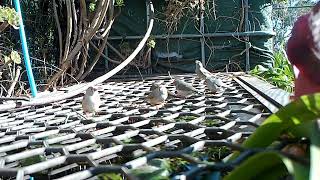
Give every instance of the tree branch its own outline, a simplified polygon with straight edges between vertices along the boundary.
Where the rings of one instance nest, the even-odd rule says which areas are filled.
[[[56,6],[57,6],[56,2],[57,1],[53,0],[53,6],[54,16],[57,28],[59,41],[59,66],[62,64],[62,54],[63,52],[62,47],[63,49],[62,45],[63,47],[62,42],[62,35],[61,28],[58,15],[57,12]]]
[[[14,79],[7,93],[7,97],[10,97],[12,94],[14,90],[15,86],[18,81],[20,75],[21,69],[21,68],[19,65],[16,70]]]

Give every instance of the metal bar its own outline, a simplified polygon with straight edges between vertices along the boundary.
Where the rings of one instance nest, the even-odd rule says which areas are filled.
[[[205,9],[204,5],[204,1],[202,0],[200,2],[200,33],[203,34],[205,33],[204,28],[204,9]],[[205,61],[205,54],[204,41],[204,37],[202,37],[200,38],[201,48],[201,58],[202,64],[206,65],[204,64],[206,64]]]
[[[227,32],[213,33],[195,34],[184,34],[166,35],[154,35],[152,36],[156,39],[179,38],[194,38],[213,37],[232,37],[251,36],[275,36],[276,34],[275,32],[261,31],[250,31],[246,32]],[[109,40],[113,40],[132,39],[140,39],[144,37],[142,36],[112,36],[108,37]]]
[[[104,70],[105,74],[109,69],[109,63],[108,58],[104,58],[105,60],[105,72]],[[108,57],[108,46],[105,46],[104,53],[105,56]]]
[[[146,0],[146,13],[147,17],[146,15],[147,23],[147,28],[149,26],[150,16],[150,11],[149,2],[148,4]],[[151,62],[151,53],[149,53],[148,57],[147,57],[149,62]],[[148,68],[148,74],[152,74],[152,68]]]
[[[292,95],[288,92],[278,88],[255,77],[251,77],[241,76],[237,79],[241,80],[241,81],[252,89],[256,91],[269,101],[279,108],[286,105],[290,102],[290,97]]]
[[[24,57],[24,61],[26,69],[30,87],[31,92],[33,97],[36,97],[37,93],[37,90],[33,74],[31,65],[29,53],[27,43],[26,38],[23,21],[22,17],[20,4],[19,0],[14,0],[14,4],[19,17],[19,21],[20,27],[19,29],[21,42],[22,46],[22,49]]]
[[[245,36],[245,40],[246,56],[245,66],[246,70],[247,73],[250,69],[250,50],[249,52],[250,46],[250,41],[249,36]],[[244,5],[243,5],[245,9],[245,25],[244,23],[245,28],[245,32],[248,32],[249,28],[249,16],[248,18],[249,5],[248,0],[244,0]]]
[[[293,9],[308,8],[312,8],[315,6],[289,6],[285,7],[273,7],[273,10],[284,9]]]
[[[246,84],[240,80],[238,79],[240,78],[234,78],[235,81],[241,86],[245,89],[260,102],[273,113],[278,111],[279,107],[272,103],[262,95],[264,94],[260,92],[260,93],[252,89],[252,87],[250,87]]]

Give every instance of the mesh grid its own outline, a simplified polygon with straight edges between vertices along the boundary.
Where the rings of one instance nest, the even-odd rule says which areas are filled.
[[[206,172],[217,172],[222,175],[232,169],[233,163],[223,163],[222,160],[234,150],[242,150],[238,144],[253,132],[264,119],[270,115],[270,111],[266,108],[227,74],[220,73],[220,78],[231,87],[222,93],[216,94],[209,93],[202,81],[193,75],[179,75],[185,81],[191,83],[199,90],[205,89],[205,95],[195,95],[185,99],[170,97],[164,107],[157,109],[149,105],[145,100],[152,83],[156,81],[167,85],[168,89],[174,93],[175,89],[170,78],[140,80],[110,81],[100,85],[102,88],[99,92],[103,103],[98,114],[93,117],[86,118],[83,114],[81,106],[82,94],[78,96],[55,103],[32,107],[21,108],[0,114],[0,153],[1,161],[0,175],[5,179],[11,178],[26,179],[32,177],[44,179],[97,179],[101,173],[113,173],[120,174],[122,178],[135,179],[131,169],[137,169],[156,159],[165,159],[171,163],[180,162],[175,169],[170,171],[172,179],[191,178],[198,176]]]

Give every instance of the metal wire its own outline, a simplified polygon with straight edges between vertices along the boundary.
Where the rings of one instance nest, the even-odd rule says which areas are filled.
[[[227,74],[219,73],[220,78],[231,87],[220,94],[210,93],[201,80],[192,75],[183,75],[179,76],[185,81],[191,83],[198,89],[205,89],[205,95],[195,95],[185,99],[170,97],[164,107],[157,109],[146,102],[145,98],[153,82],[159,81],[166,85],[170,91],[175,91],[171,78],[163,76],[157,80],[150,78],[144,81],[135,80],[109,81],[99,85],[103,88],[99,91],[103,104],[95,117],[85,118],[81,107],[82,94],[59,102],[29,107],[16,108],[0,114],[0,177],[7,179],[11,178],[22,179],[33,177],[37,179],[96,179],[99,174],[108,173],[122,174],[123,178],[131,179],[135,178],[131,170],[142,167],[154,159],[182,159],[187,165],[177,171],[172,172],[170,177],[174,179],[186,178],[190,179],[206,173],[220,172],[219,176],[233,169],[235,163],[223,163],[222,159],[235,150],[244,152],[242,158],[248,156],[249,152],[241,148],[239,143],[253,132],[264,119],[270,115],[270,111]]]

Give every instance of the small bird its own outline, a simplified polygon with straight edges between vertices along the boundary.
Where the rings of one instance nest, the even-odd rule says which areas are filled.
[[[101,101],[99,93],[97,90],[97,88],[91,86],[87,89],[82,101],[82,105],[83,111],[86,115],[89,113],[93,113],[94,116],[99,109],[100,104],[101,106]]]
[[[200,61],[196,60],[195,63],[196,63],[196,67],[195,72],[198,76],[200,79],[207,79],[205,78],[212,75],[208,70],[204,68],[202,63]]]
[[[221,79],[217,77],[212,75],[212,76],[209,77],[209,79],[210,79],[218,85],[218,86],[227,88],[228,87]]]
[[[175,84],[177,95],[181,97],[188,97],[194,94],[194,93],[203,94],[200,92],[190,84],[185,82],[182,80],[176,78],[173,82],[174,86]]]
[[[205,81],[205,83],[210,91],[214,93],[222,92],[224,89],[220,86],[219,85],[218,86],[219,80],[217,84],[217,79],[211,77],[207,77]]]
[[[146,98],[149,103],[154,106],[159,106],[163,105],[165,101],[168,97],[168,91],[166,87],[164,85],[153,83],[150,89],[151,91]]]
[[[215,93],[218,92],[224,91],[224,89],[228,89],[232,90],[236,89],[234,87],[230,87],[223,82],[220,78],[213,75],[212,75],[208,77],[206,77],[205,83],[206,83],[209,90]]]

